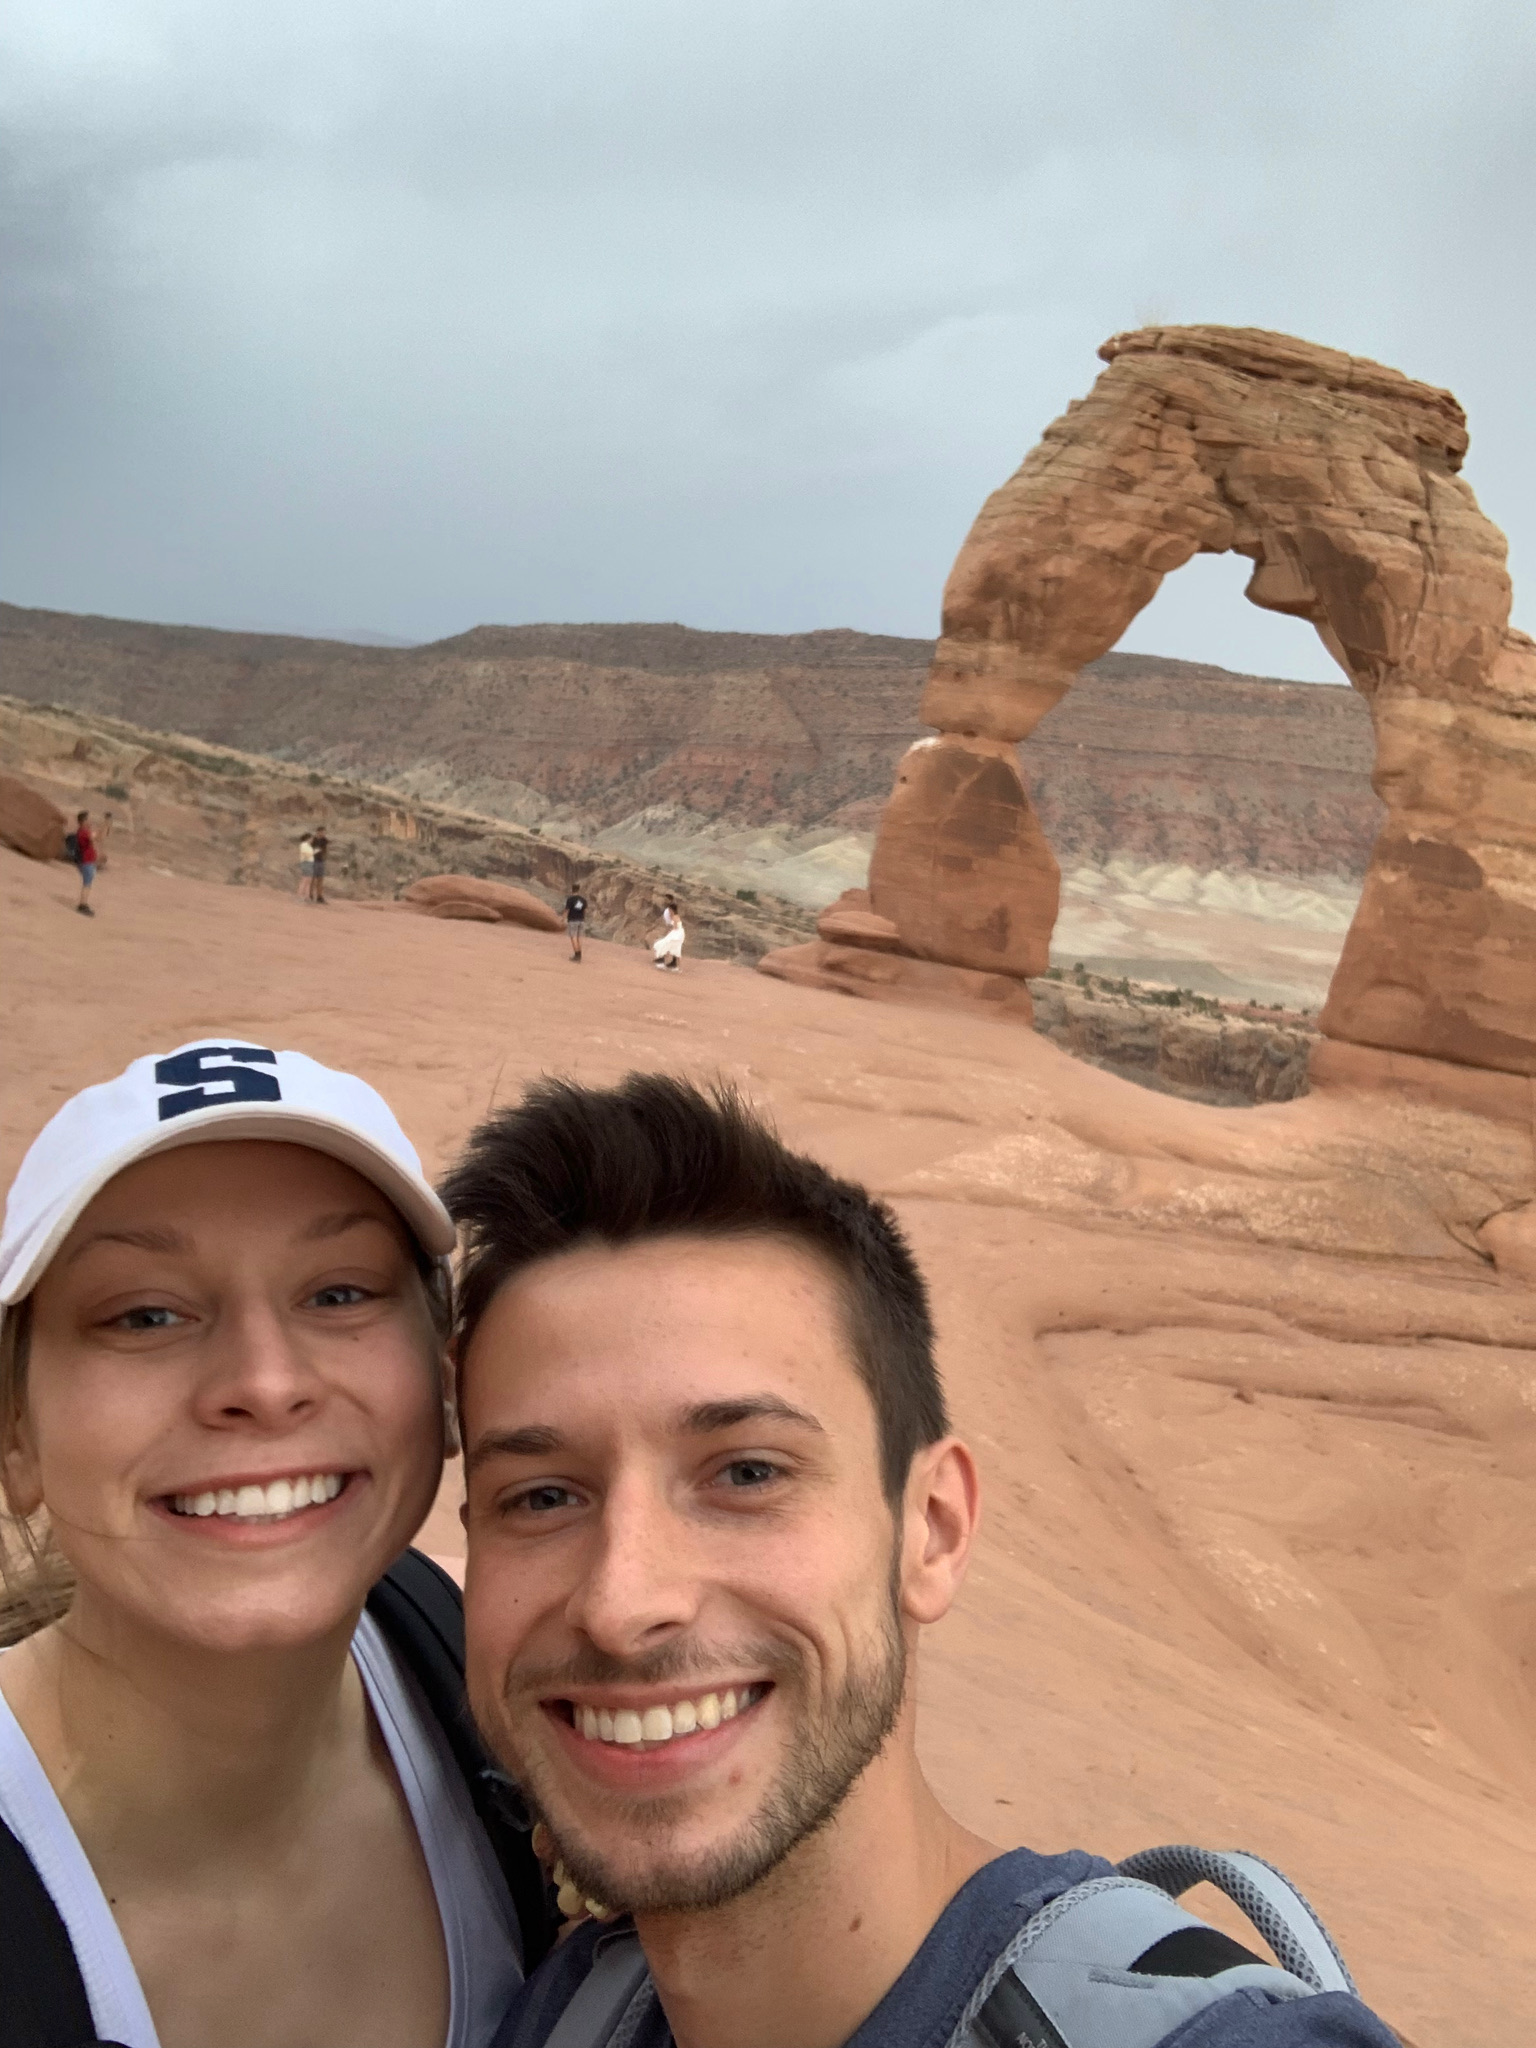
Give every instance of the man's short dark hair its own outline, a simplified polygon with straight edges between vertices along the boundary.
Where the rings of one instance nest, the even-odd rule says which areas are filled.
[[[548,1079],[530,1086],[522,1102],[479,1125],[442,1187],[443,1200],[462,1229],[464,1253],[459,1285],[456,1345],[460,1364],[479,1323],[502,1285],[530,1266],[585,1244],[621,1245],[675,1235],[732,1238],[766,1235],[805,1248],[828,1266],[842,1296],[853,1359],[877,1412],[883,1489],[893,1503],[900,1498],[916,1450],[948,1434],[949,1422],[936,1365],[926,1286],[893,1213],[862,1188],[788,1148],[729,1084],[703,1091],[676,1076],[636,1073],[608,1090]]]

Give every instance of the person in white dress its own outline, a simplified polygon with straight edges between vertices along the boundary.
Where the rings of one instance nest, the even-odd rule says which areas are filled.
[[[668,896],[662,912],[663,933],[652,945],[654,965],[661,970],[678,971],[686,934],[676,900]]]
[[[519,1929],[506,1884],[442,1729],[363,1602],[427,1517],[455,1436],[446,1354],[454,1229],[387,1105],[367,1084],[304,1057],[225,1038],[150,1056],[65,1104],[32,1145],[10,1191],[0,1243],[0,1472],[5,1498],[0,1653],[0,1828],[11,1871],[39,1877],[67,1935],[98,2039],[149,2048],[484,2048],[522,1975]]]

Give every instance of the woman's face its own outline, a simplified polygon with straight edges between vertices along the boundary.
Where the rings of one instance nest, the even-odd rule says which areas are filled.
[[[13,1508],[46,1507],[59,1545],[77,1572],[76,1624],[127,1623],[228,1652],[297,1646],[349,1622],[369,1586],[421,1526],[440,1480],[444,1445],[440,1349],[405,1227],[386,1198],[348,1166],[298,1144],[220,1141],[186,1146],[130,1166],[89,1204],[34,1292],[25,1420],[4,1464]]]

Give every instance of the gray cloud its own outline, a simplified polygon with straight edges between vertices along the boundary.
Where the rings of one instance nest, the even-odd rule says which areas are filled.
[[[438,635],[483,619],[659,617],[766,630],[832,624],[931,632],[947,565],[981,499],[1092,374],[1103,336],[1151,317],[1277,326],[1387,361],[1456,390],[1472,416],[1472,485],[1510,535],[1515,578],[1536,559],[1536,442],[1524,363],[1536,309],[1536,19],[1525,4],[1302,0],[1263,10],[1212,0],[964,1],[522,0],[518,7],[279,0],[239,15],[177,0],[14,0],[1,46],[6,264],[4,544],[7,594],[18,601],[165,618]],[[1242,566],[1225,560],[1181,571],[1127,635],[1128,644],[1321,677],[1330,667],[1307,628],[1241,604]]]

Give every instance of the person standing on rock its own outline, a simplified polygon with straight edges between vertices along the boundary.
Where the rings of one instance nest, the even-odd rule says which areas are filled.
[[[98,848],[90,826],[88,810],[78,812],[74,836],[74,859],[80,875],[81,893],[76,907],[79,914],[93,916],[94,912],[89,900],[98,862]]]
[[[299,901],[309,900],[313,897],[314,849],[311,835],[307,831],[299,843],[299,857],[300,877],[297,889]]]
[[[571,957],[579,964],[582,957],[582,938],[587,905],[584,895],[574,891],[568,895],[565,905],[566,928],[572,951]]]
[[[324,886],[328,848],[328,836],[322,827],[312,833],[312,848],[313,870],[311,899],[318,904],[325,904]]]
[[[665,902],[662,914],[663,934],[652,945],[655,966],[659,969],[678,971],[686,933],[675,898],[669,896]]]

